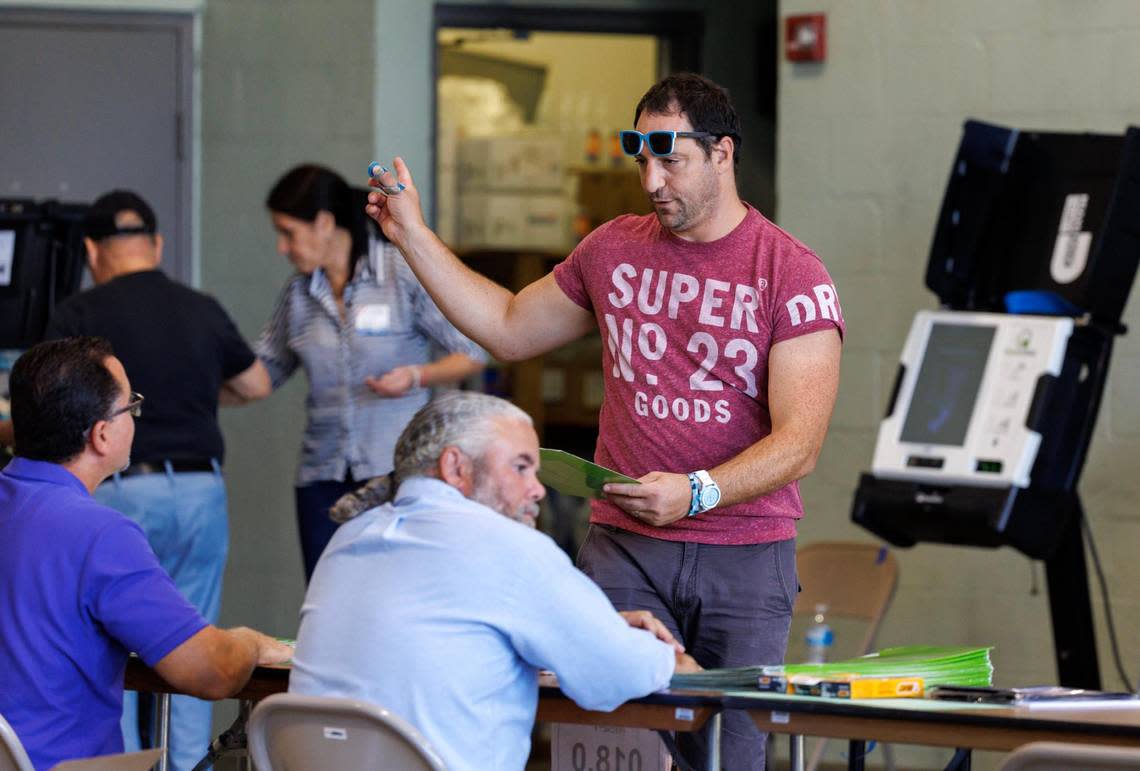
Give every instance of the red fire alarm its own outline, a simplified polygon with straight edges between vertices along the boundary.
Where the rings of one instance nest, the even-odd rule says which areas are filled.
[[[811,62],[823,62],[826,54],[826,17],[823,13],[793,15],[786,17],[785,36],[785,54],[788,61]]]

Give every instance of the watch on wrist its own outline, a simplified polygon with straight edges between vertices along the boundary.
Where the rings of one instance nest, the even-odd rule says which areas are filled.
[[[688,474],[692,494],[692,498],[688,516],[694,516],[712,509],[721,501],[721,490],[706,469]]]

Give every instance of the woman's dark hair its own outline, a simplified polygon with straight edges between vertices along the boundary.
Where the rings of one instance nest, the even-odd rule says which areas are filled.
[[[332,214],[337,225],[348,231],[352,240],[352,253],[350,257],[350,272],[356,261],[368,254],[369,236],[378,233],[364,212],[368,191],[351,187],[340,175],[328,168],[314,164],[304,164],[295,167],[283,175],[274,185],[267,196],[266,205],[270,210],[311,223],[322,210]]]
[[[740,120],[732,104],[727,90],[705,77],[692,73],[679,73],[667,77],[650,88],[636,106],[634,121],[635,126],[643,112],[655,114],[668,114],[678,110],[687,117],[694,131],[711,133],[715,138],[698,138],[708,158],[714,143],[727,135],[733,140],[733,159],[735,164],[739,164],[742,130]]]
[[[59,464],[81,453],[86,443],[86,433],[96,421],[106,419],[121,388],[104,362],[114,355],[109,341],[95,337],[75,337],[37,344],[21,355],[11,370],[9,386],[16,456]]]

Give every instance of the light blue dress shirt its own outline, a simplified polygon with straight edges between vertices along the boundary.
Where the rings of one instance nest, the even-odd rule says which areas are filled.
[[[307,418],[296,481],[299,486],[323,480],[344,480],[348,469],[358,481],[391,472],[394,447],[400,432],[417,410],[429,401],[430,390],[420,387],[394,398],[379,397],[366,386],[365,377],[381,375],[398,366],[427,364],[433,360],[433,344],[447,353],[461,353],[484,363],[487,354],[446,320],[392,243],[373,238],[367,259],[361,259],[344,291],[345,319],[341,319],[331,285],[321,268],[309,275],[297,274],[284,287],[273,314],[253,348],[268,369],[275,389],[302,366],[308,379]]]
[[[393,502],[369,511],[341,526],[320,559],[305,597],[289,691],[361,699],[384,706],[414,724],[436,748],[451,770],[524,769],[537,705],[537,670],[554,670],[564,692],[583,708],[609,711],[624,702],[666,687],[674,670],[674,650],[648,632],[628,626],[596,585],[577,569],[549,537],[470,500],[442,481],[420,477],[402,483]]]

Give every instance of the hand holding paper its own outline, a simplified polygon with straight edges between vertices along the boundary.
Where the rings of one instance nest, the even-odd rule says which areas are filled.
[[[574,455],[560,450],[541,448],[539,478],[542,483],[564,494],[587,498],[603,498],[602,490],[605,483],[616,482],[631,484],[638,484],[637,480]]]
[[[685,518],[688,513],[692,498],[690,485],[686,475],[662,472],[652,472],[640,478],[635,485],[610,483],[604,486],[605,498],[621,508],[637,520],[652,526],[661,527]]]

